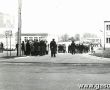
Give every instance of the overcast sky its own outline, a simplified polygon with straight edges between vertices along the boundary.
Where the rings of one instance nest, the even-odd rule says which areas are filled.
[[[57,34],[57,33],[60,34],[67,33],[73,35],[71,34],[79,33],[90,32],[94,33],[100,31],[98,30],[103,30],[104,22],[106,20],[110,20],[110,0],[22,0],[22,32],[33,32],[31,33],[38,32],[45,32]],[[17,0],[0,0],[0,12],[2,12],[11,13],[11,14],[16,16],[17,18]]]

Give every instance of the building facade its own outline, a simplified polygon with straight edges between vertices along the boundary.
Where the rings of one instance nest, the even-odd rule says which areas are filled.
[[[104,21],[104,47],[106,48],[110,48],[110,21]]]
[[[38,40],[38,41],[42,40],[46,40],[47,41],[48,34],[46,33],[22,33],[21,36],[21,41],[25,41],[30,40],[31,41]]]

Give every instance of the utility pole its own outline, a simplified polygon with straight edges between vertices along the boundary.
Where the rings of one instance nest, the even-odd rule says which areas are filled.
[[[7,52],[7,57],[8,55],[8,36],[6,34],[6,40]]]
[[[22,22],[21,17],[21,12],[22,4],[21,0],[18,0],[18,43],[17,41],[18,45],[18,56],[21,56],[21,26]]]
[[[105,49],[105,20],[104,22],[104,51]]]

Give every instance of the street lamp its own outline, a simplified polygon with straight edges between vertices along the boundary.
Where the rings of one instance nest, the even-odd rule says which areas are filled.
[[[21,12],[22,4],[21,0],[18,0],[18,56],[21,56],[21,22],[22,24],[21,17]]]
[[[104,27],[104,31],[100,30],[99,31],[103,33],[104,37],[104,51],[105,49],[105,25]]]
[[[105,20],[104,22],[104,51],[105,49]]]

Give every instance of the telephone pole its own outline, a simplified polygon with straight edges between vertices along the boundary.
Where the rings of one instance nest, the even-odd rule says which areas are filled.
[[[21,14],[22,2],[21,0],[18,0],[18,43],[17,41],[18,45],[18,56],[21,56],[21,26],[22,22],[21,18]]]

